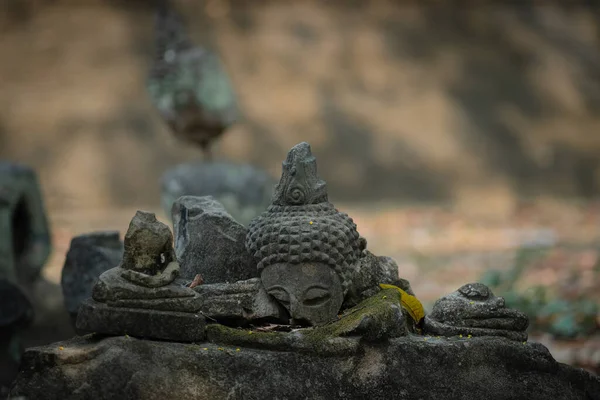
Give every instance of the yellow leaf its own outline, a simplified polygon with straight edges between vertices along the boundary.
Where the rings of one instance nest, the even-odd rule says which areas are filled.
[[[64,348],[65,347],[61,346],[59,348],[60,351],[64,350]]]
[[[394,289],[400,292],[401,296],[401,304],[407,311],[413,320],[418,323],[423,319],[425,315],[423,306],[419,300],[416,297],[409,294],[407,292],[396,286],[388,284],[379,284],[380,288],[385,289]]]

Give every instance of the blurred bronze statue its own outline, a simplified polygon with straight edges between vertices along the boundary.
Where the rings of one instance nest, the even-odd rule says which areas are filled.
[[[185,28],[183,20],[168,0],[159,0],[157,4],[155,34],[155,54],[146,84],[152,101],[173,132],[174,136],[200,146],[206,159],[211,159],[211,144],[230,126],[238,120],[239,112],[235,96],[228,76],[217,54],[207,49],[193,44]]]

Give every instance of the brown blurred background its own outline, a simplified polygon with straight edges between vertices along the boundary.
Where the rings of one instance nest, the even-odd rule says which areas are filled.
[[[510,265],[512,252],[526,240],[549,234],[557,250],[529,273],[527,282],[559,285],[571,269],[582,272],[576,291],[596,292],[598,282],[590,277],[600,255],[600,209],[596,203],[600,190],[600,7],[596,1],[545,2],[439,1],[345,1],[175,0],[197,42],[219,50],[238,93],[245,119],[227,133],[215,149],[218,157],[257,164],[277,176],[288,148],[301,141],[309,141],[317,158],[320,174],[328,183],[332,202],[352,215],[374,252],[393,256],[424,301],[431,301],[493,266]],[[136,208],[152,209],[161,214],[158,178],[170,166],[200,157],[200,152],[172,139],[146,95],[144,81],[153,47],[153,11],[151,1],[115,0],[0,0],[0,158],[30,164],[39,172],[55,236],[55,251],[44,275],[56,284],[71,235],[96,229],[125,229]]]

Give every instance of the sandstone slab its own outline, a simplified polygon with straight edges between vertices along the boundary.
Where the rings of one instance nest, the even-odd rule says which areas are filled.
[[[130,337],[99,338],[94,336],[86,336],[46,346],[28,349],[24,356],[22,368],[9,398],[16,399],[20,396],[30,399],[64,400],[79,399],[165,400],[176,399],[212,400],[227,399],[347,399],[432,399],[497,400],[520,399],[545,400],[600,400],[600,378],[584,371],[556,362],[544,346],[533,343],[524,344],[502,338],[441,339],[410,336],[370,345],[361,343],[357,338],[337,338],[354,345],[354,350],[339,354],[280,351],[230,346],[219,343],[186,344],[140,340]]]
[[[136,337],[169,340],[176,340],[184,342],[198,341],[205,338],[205,317],[198,313],[178,312],[136,308],[114,307],[90,299],[81,304],[77,320],[77,329],[83,332],[94,332],[109,335],[130,335]]]

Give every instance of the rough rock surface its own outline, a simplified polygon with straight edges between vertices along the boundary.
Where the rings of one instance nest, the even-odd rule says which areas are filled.
[[[103,338],[88,336],[46,346],[28,349],[24,356],[22,368],[9,398],[60,400],[81,399],[163,400],[178,399],[214,400],[223,399],[402,399],[459,399],[472,400],[529,399],[600,400],[600,378],[584,371],[556,362],[544,346],[533,343],[525,344],[501,338],[442,339],[410,336],[395,339],[375,345],[360,343],[354,338],[339,339],[355,344],[355,351],[343,355],[315,354],[233,347],[210,343],[188,344],[140,340],[130,337]]]
[[[165,224],[157,220],[155,214],[138,210],[132,219],[124,239],[124,250],[123,261],[120,265],[125,269],[133,270],[151,275],[155,275],[164,270],[167,265],[174,260],[173,240],[173,236],[169,227]]]
[[[173,340],[184,342],[189,342],[201,340],[205,337],[205,318],[198,313],[154,310],[150,309],[115,307],[89,299],[81,305],[77,323],[77,329],[84,332],[99,332],[112,335],[130,335],[142,338]]]
[[[61,284],[66,308],[70,315],[74,324],[80,304],[85,300],[91,297],[93,285],[102,273],[119,265],[123,255],[123,243],[120,239],[118,231],[103,231],[79,235],[72,239],[62,272],[61,279]]]
[[[379,284],[383,283],[396,285],[410,294],[414,295],[409,282],[398,277],[398,265],[392,258],[385,256],[376,256],[369,251],[365,249],[365,255],[360,259],[360,263],[356,269],[353,276],[353,284],[346,296],[344,304],[344,308],[353,306],[367,297],[371,296],[379,291]]]
[[[289,317],[283,308],[266,293],[259,278],[255,278],[228,284],[221,283],[200,285],[193,288],[200,296],[202,303],[200,310],[203,315],[221,322],[235,323],[244,325],[250,322],[259,323],[257,321],[287,323]]]
[[[185,286],[183,280],[175,280],[171,284],[160,287],[149,288],[134,284],[123,277],[122,273],[126,271],[119,267],[117,267],[103,273],[94,287],[92,293],[92,298],[96,301],[101,302],[114,307],[137,308],[166,311],[196,312],[200,306],[200,299],[196,292]]]
[[[180,273],[182,278],[193,279],[197,274],[201,274],[206,284],[214,283],[233,282],[253,278],[258,276],[256,264],[250,254],[245,249],[246,228],[233,219],[219,202],[210,196],[201,197],[183,196],[176,201],[172,211],[175,235],[175,252],[181,267]]]
[[[227,211],[241,224],[246,225],[254,218],[264,211],[270,204],[273,188],[276,183],[275,179],[264,171],[250,165],[221,162],[214,163],[199,163],[181,164],[166,172],[162,178],[162,204],[166,214],[170,215],[173,204],[180,196],[212,196],[222,204]]]

